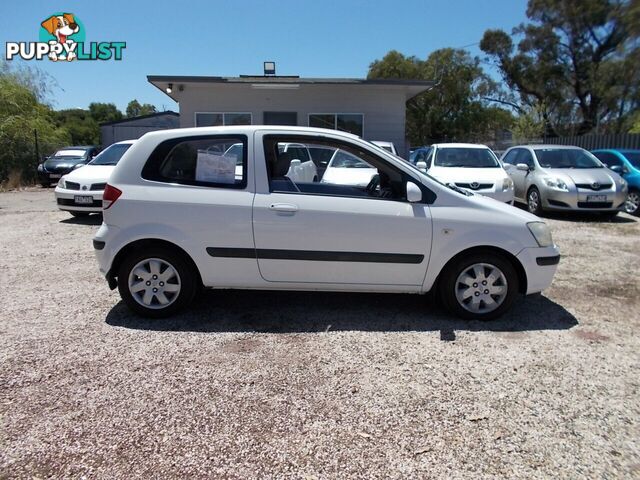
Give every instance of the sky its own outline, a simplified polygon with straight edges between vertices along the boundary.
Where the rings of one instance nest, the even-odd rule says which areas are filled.
[[[125,41],[123,60],[54,62],[47,59],[24,62],[36,66],[51,76],[56,82],[50,102],[54,108],[86,108],[90,102],[113,102],[123,111],[131,99],[153,104],[160,110],[178,110],[178,105],[145,80],[147,75],[192,75],[237,76],[241,74],[263,74],[263,61],[276,61],[277,75],[298,75],[304,77],[366,78],[369,64],[392,49],[424,59],[434,50],[446,47],[465,47],[473,55],[483,56],[477,45],[486,29],[503,28],[506,32],[525,20],[526,0],[264,0],[127,0],[94,1],[2,0],[0,7],[0,38],[4,59],[6,42],[37,41],[41,22],[55,12],[63,11],[75,14],[84,23],[86,41]]]

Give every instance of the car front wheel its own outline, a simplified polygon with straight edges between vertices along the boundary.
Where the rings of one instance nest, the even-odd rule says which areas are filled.
[[[441,299],[444,306],[453,314],[464,319],[490,320],[498,317],[510,308],[517,295],[519,288],[519,282],[517,273],[511,262],[502,256],[491,252],[466,255],[454,261],[446,267],[439,285]]]
[[[539,190],[534,186],[529,189],[527,196],[527,204],[529,212],[536,215],[540,216],[543,212],[542,205],[542,199]]]
[[[172,315],[190,303],[197,291],[197,281],[195,273],[183,256],[173,250],[166,248],[157,247],[131,253],[122,263],[118,272],[118,287],[121,297],[130,309],[141,316],[153,318],[160,318]]]
[[[630,190],[624,205],[624,209],[626,213],[637,216],[640,215],[640,190]]]

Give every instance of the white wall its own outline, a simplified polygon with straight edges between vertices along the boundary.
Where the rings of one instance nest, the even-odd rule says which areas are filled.
[[[308,126],[308,113],[364,113],[364,138],[368,140],[392,141],[401,155],[408,150],[405,140],[405,92],[399,89],[381,85],[301,84],[298,89],[287,90],[257,89],[248,84],[189,83],[185,85],[183,91],[175,93],[180,105],[180,127],[195,127],[195,112],[251,112],[253,124],[262,124],[264,111],[295,111],[298,115],[298,126]]]

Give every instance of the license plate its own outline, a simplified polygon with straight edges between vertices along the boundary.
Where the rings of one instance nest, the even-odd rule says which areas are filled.
[[[74,196],[74,200],[76,204],[92,204],[93,202],[93,197],[91,196]]]
[[[49,177],[51,179],[57,179],[61,178],[62,175],[60,174],[50,174]]]
[[[607,196],[605,195],[587,195],[586,200],[588,202],[606,202],[607,200]]]

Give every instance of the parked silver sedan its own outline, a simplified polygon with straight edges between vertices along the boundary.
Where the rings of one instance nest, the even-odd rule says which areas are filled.
[[[513,180],[515,198],[517,202],[526,203],[530,212],[540,216],[544,210],[565,211],[586,211],[601,212],[613,217],[624,205],[628,190],[627,182],[619,175],[608,169],[593,155],[587,151],[578,147],[551,145],[527,145],[509,148],[501,159],[507,172]]]

